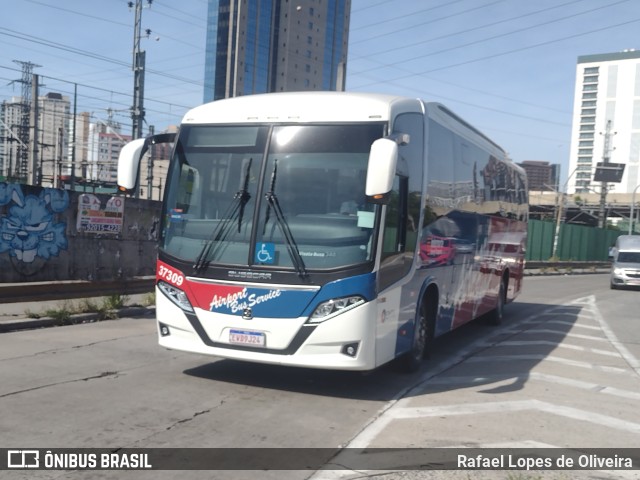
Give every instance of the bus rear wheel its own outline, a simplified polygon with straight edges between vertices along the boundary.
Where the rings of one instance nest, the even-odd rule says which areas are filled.
[[[502,323],[504,315],[504,310],[506,302],[507,282],[506,276],[503,276],[501,280],[498,295],[496,306],[489,314],[489,323],[492,325],[499,325]]]

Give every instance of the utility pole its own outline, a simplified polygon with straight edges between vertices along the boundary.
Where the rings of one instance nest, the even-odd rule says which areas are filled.
[[[145,114],[144,107],[144,85],[145,63],[145,51],[140,49],[142,12],[142,0],[135,0],[135,3],[129,0],[128,5],[130,9],[135,8],[134,34],[133,57],[132,69],[134,73],[133,105],[131,111],[132,125],[132,139],[136,139],[141,137]],[[145,32],[147,36],[152,32],[148,28]],[[153,0],[147,0],[148,6],[151,6]]]
[[[38,106],[39,86],[38,75],[34,74],[32,76],[32,95],[31,118],[31,128],[32,134],[30,139],[31,141],[31,153],[29,165],[29,179],[28,183],[31,185],[40,185],[42,180],[39,174],[41,167],[39,160],[38,149],[38,123],[39,111]]]
[[[29,181],[29,156],[30,132],[31,88],[33,67],[42,67],[30,62],[25,62],[14,60],[14,63],[19,63],[22,67],[22,79],[17,81],[22,84],[21,91],[21,109],[20,122],[17,126],[19,139],[17,152],[15,176],[21,181]]]
[[[71,137],[72,148],[70,154],[71,169],[70,176],[70,189],[73,190],[75,189],[76,161],[76,140],[77,118],[77,83],[74,83],[74,102],[72,122],[72,139]]]
[[[63,153],[64,132],[63,128],[59,127],[58,130],[58,135],[56,145],[56,156],[55,154],[56,162],[56,166],[54,169],[55,180],[54,185],[57,189],[62,187],[62,175]]]
[[[156,145],[152,144],[150,150],[148,159],[147,170],[147,199],[152,200],[153,178],[153,174],[155,151],[155,146]],[[153,136],[155,132],[155,128],[152,124],[149,127],[149,135]]]
[[[608,183],[605,181],[601,181],[601,188],[599,208],[598,219],[598,224],[599,228],[606,228],[606,198],[608,191]],[[606,129],[604,135],[603,160],[604,168],[610,162],[610,155],[612,150],[611,145],[611,137],[617,132],[611,132],[612,124],[611,120],[607,120]]]
[[[6,134],[2,139],[8,147],[5,147],[8,152],[8,163],[5,168],[6,176],[9,180],[15,180],[14,175],[15,171],[13,167],[13,162],[12,153],[14,149],[9,143],[19,143],[27,151],[29,146],[21,142],[19,135],[15,130],[15,127],[20,126],[15,124],[11,125],[6,124],[0,117],[0,124],[4,127]],[[0,172],[1,175],[4,172]]]

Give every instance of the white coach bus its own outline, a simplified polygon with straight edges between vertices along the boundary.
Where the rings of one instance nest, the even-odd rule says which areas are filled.
[[[417,370],[433,339],[483,314],[499,323],[505,304],[513,300],[521,289],[526,241],[527,200],[525,175],[496,144],[442,105],[413,98],[346,92],[303,92],[254,95],[216,101],[193,109],[185,115],[177,135],[163,135],[133,141],[124,147],[119,160],[118,182],[121,190],[130,192],[136,187],[140,158],[152,143],[170,140],[174,143],[165,189],[157,269],[156,299],[159,342],[163,347],[247,361],[328,369],[369,370],[398,358],[408,370]]]

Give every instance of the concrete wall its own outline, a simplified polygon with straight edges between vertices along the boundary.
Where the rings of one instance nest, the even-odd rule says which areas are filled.
[[[88,194],[63,190],[0,182],[0,283],[78,280],[99,281],[125,279],[154,275],[160,219],[160,202],[101,194]]]

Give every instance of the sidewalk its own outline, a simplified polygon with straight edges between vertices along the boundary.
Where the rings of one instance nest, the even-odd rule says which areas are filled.
[[[82,306],[90,302],[100,307],[108,297],[76,298],[71,298],[67,300],[46,300],[10,303],[0,303],[0,333],[25,329],[30,329],[81,323],[87,323],[125,317],[153,317],[155,313],[155,305],[149,305],[149,293],[138,293],[127,296],[128,300],[125,307],[105,312],[105,310],[86,313],[70,313],[74,306]],[[529,266],[525,271],[525,276],[572,275],[601,273],[609,273],[610,265],[606,262],[529,262]]]
[[[124,307],[109,309],[105,307],[109,297],[77,298],[65,300],[54,300],[8,303],[0,304],[0,333],[13,331],[93,322],[128,317],[153,317],[155,313],[155,306],[149,304],[149,294],[128,295]],[[85,309],[89,304],[97,307],[85,313],[72,313],[78,310]]]

